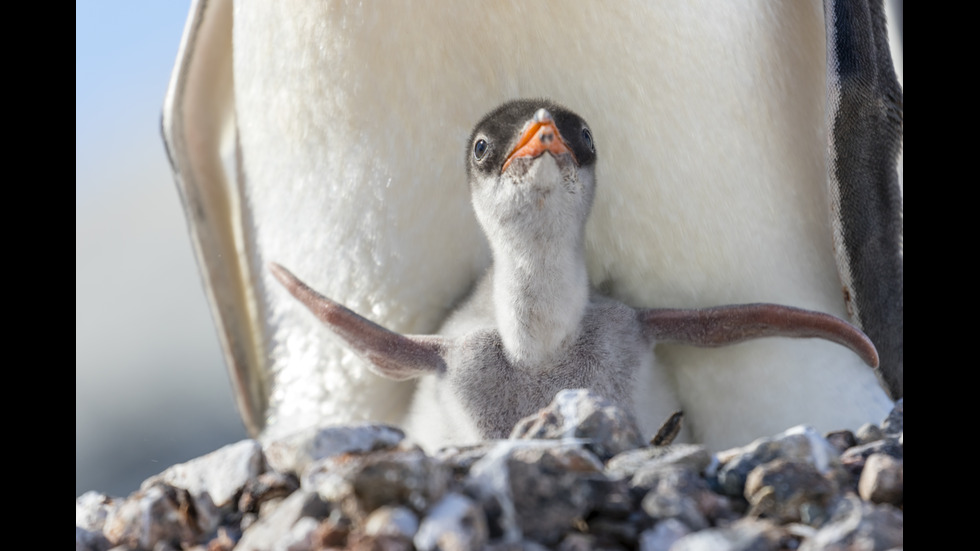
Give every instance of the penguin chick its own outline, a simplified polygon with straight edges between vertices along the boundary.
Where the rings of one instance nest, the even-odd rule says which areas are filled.
[[[643,431],[650,433],[680,406],[669,376],[656,366],[653,349],[656,343],[667,342],[714,347],[765,337],[813,337],[831,340],[853,349],[868,365],[877,366],[877,352],[867,336],[846,322],[826,314],[772,304],[733,305],[706,309],[636,309],[597,293],[589,287],[584,256],[584,229],[595,192],[596,145],[585,120],[564,107],[544,100],[519,100],[506,103],[488,114],[476,125],[467,146],[467,174],[474,211],[489,241],[494,263],[469,297],[449,318],[437,335],[418,336],[394,334],[312,290],[282,266],[270,264],[271,271],[286,288],[366,361],[375,373],[399,381],[423,376],[405,427],[411,435],[428,449],[507,436],[518,421],[546,406],[560,389],[588,388],[621,406],[634,417]]]

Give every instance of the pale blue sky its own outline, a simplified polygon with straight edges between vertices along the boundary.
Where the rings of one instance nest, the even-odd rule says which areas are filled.
[[[170,71],[174,61],[189,2],[154,0],[136,2],[119,0],[92,1],[76,1],[76,201],[98,190],[105,179],[99,176],[111,154],[123,154],[137,146],[143,147],[152,144],[162,156],[163,150],[159,145],[159,114]]]

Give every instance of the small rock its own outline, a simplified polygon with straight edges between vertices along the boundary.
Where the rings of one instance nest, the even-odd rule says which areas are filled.
[[[359,522],[371,512],[384,505],[405,505],[418,512],[424,511],[445,494],[452,477],[449,468],[434,459],[427,457],[421,449],[415,447],[408,449],[398,448],[387,450],[380,450],[367,454],[345,454],[320,460],[310,466],[302,482],[304,488],[315,489],[323,500],[338,504],[347,515]]]
[[[272,500],[285,498],[299,488],[299,482],[292,474],[284,474],[273,471],[268,471],[247,482],[238,503],[238,510],[244,513],[251,513],[258,512],[261,505]]]
[[[161,473],[144,481],[141,488],[146,488],[160,482],[179,488],[185,489],[199,501],[205,493],[216,508],[225,507],[244,487],[248,481],[258,476],[264,469],[264,463],[261,447],[255,440],[247,439],[223,447],[211,453],[184,463],[172,466]]]
[[[347,547],[351,551],[412,551],[415,549],[411,540],[400,536],[389,536],[385,535],[375,536],[371,536],[364,534],[353,534]]]
[[[115,510],[120,506],[122,500],[117,500],[99,492],[89,491],[80,496],[76,500],[76,527],[89,531],[100,532],[103,528],[105,522],[110,513]]]
[[[885,438],[866,444],[853,447],[844,452],[840,457],[840,462],[854,477],[859,477],[865,465],[867,458],[874,454],[883,454],[888,455],[896,459],[903,459],[903,447],[899,438],[891,437],[885,437]]]
[[[825,507],[835,492],[834,485],[811,464],[804,462],[792,462],[779,459],[759,466],[750,472],[745,485],[745,496],[751,506],[749,514],[753,516],[765,516],[779,523],[795,522],[801,520],[801,510],[804,506],[817,507]]]
[[[577,533],[570,533],[557,545],[557,551],[591,551],[599,549],[597,538],[593,535]]]
[[[830,521],[818,530],[814,536],[804,541],[800,547],[800,551],[812,551],[834,549],[890,550],[903,547],[903,516],[901,512],[890,505],[876,505],[863,502],[856,496],[851,495],[839,500]]]
[[[500,531],[506,541],[519,541],[523,536],[546,545],[556,545],[577,519],[583,518],[594,505],[594,497],[588,481],[594,479],[605,479],[601,473],[602,465],[592,453],[576,445],[571,446],[548,442],[515,440],[499,442],[496,448],[474,465],[466,482],[468,493],[477,496],[488,511],[499,510],[499,518],[493,517],[495,526],[490,526],[491,533]]]
[[[76,526],[76,551],[107,551],[114,545],[105,537],[101,531],[88,530],[80,526]]]
[[[597,516],[588,520],[587,527],[589,534],[593,535],[594,544],[592,548],[616,548],[620,546],[630,549],[636,548],[640,532],[649,524],[649,518],[644,522],[638,522],[632,519],[613,519]]]
[[[351,453],[366,453],[377,450],[392,449],[405,439],[404,432],[397,428],[381,424],[366,423],[360,425],[320,427],[308,428],[266,443],[264,449],[267,462],[272,469],[281,473],[289,473],[301,476],[312,463],[325,458]]]
[[[326,503],[322,502],[316,493],[300,489],[283,500],[276,509],[269,514],[262,516],[244,532],[236,547],[236,551],[259,551],[275,549],[280,542],[301,545],[308,541],[311,549],[314,541],[314,530],[320,522],[316,521],[327,514],[328,508]],[[294,528],[301,520],[309,518],[315,522],[304,521],[295,532]]]
[[[881,427],[885,434],[891,436],[897,436],[903,433],[903,423],[904,399],[899,399],[895,404],[892,410],[886,418],[882,421]]]
[[[745,447],[726,451],[718,454],[721,465],[716,474],[717,482],[723,493],[732,497],[742,497],[745,483],[748,473],[757,466],[776,459],[783,459],[789,461],[800,461],[810,463],[820,472],[825,473],[839,465],[837,450],[810,427],[800,425],[771,438],[762,438]]]
[[[485,547],[484,551],[549,551],[549,548],[545,547],[538,543],[530,540],[519,540],[515,541],[510,541],[492,542]]]
[[[633,494],[627,481],[602,478],[588,478],[584,483],[589,484],[594,514],[598,514],[611,519],[627,519],[634,511]]]
[[[640,551],[668,551],[678,540],[691,532],[690,528],[685,524],[675,518],[668,518],[659,522],[651,529],[646,530],[640,535],[639,542],[639,547]]]
[[[725,527],[708,529],[692,533],[681,538],[671,547],[669,551],[751,551],[774,550],[783,548],[782,543],[788,539],[788,534],[778,526],[763,520],[741,519]]]
[[[676,465],[686,466],[699,473],[707,469],[711,462],[712,456],[703,446],[688,444],[676,444],[671,446],[657,447],[648,447],[626,451],[615,456],[606,463],[605,474],[611,478],[631,478],[640,471],[654,469],[661,466]]]
[[[150,487],[144,484],[140,491],[135,492],[106,517],[104,533],[112,543],[133,548],[151,549],[158,545],[189,546],[200,542],[201,538],[216,528],[219,513],[205,493],[203,500],[195,500],[187,490],[158,482]],[[199,505],[207,506],[200,510]]]
[[[488,530],[483,510],[472,500],[458,493],[449,493],[434,505],[420,525],[414,537],[414,545],[420,551],[440,550],[451,551],[464,551],[483,548],[488,540]]]
[[[642,501],[642,510],[657,521],[672,518],[679,520],[692,530],[701,530],[709,527],[709,522],[699,507],[698,495],[710,491],[704,479],[691,469],[677,466],[669,466],[650,471],[647,478],[641,482],[641,487],[650,489]]]
[[[870,423],[866,423],[860,427],[855,434],[858,445],[866,444],[877,441],[884,437],[884,433],[881,428],[874,424]]]
[[[328,517],[319,526],[313,536],[314,544],[317,549],[345,548],[349,547],[349,539],[351,539],[351,533],[354,527],[351,519],[343,514],[340,509],[333,509]]]
[[[397,536],[412,540],[419,529],[419,520],[416,514],[408,508],[400,506],[384,506],[378,508],[369,515],[365,523],[365,534],[372,536]]]
[[[903,460],[897,459],[885,454],[875,453],[869,456],[862,471],[858,486],[859,494],[863,499],[876,503],[887,503],[897,506],[903,506],[904,481]]]
[[[837,450],[839,454],[858,444],[854,434],[849,430],[840,430],[827,433],[824,438]]]
[[[207,551],[230,551],[234,549],[241,537],[241,531],[223,527],[219,527],[216,535],[207,545]]]
[[[306,516],[300,518],[296,521],[285,535],[275,542],[272,551],[312,551],[314,548],[314,534],[320,523],[319,520]]]
[[[474,464],[485,456],[488,452],[496,447],[498,441],[490,441],[462,447],[456,447],[452,446],[440,449],[433,454],[432,457],[450,467],[455,475],[462,476],[466,475]]]
[[[587,389],[561,390],[549,405],[534,415],[525,418],[518,422],[510,435],[511,439],[583,440],[585,446],[604,461],[621,452],[642,446],[644,442],[634,421],[625,411],[611,402]]]

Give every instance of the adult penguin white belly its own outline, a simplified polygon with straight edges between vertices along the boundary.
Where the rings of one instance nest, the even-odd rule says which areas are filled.
[[[246,426],[253,432],[277,433],[316,423],[369,419],[397,422],[410,401],[412,387],[376,378],[331,339],[315,319],[277,286],[263,266],[276,260],[305,275],[309,284],[399,333],[432,332],[487,265],[488,251],[469,204],[460,152],[472,123],[490,108],[514,97],[546,97],[568,105],[591,121],[604,158],[586,245],[591,281],[616,297],[635,306],[694,307],[736,302],[773,301],[847,317],[835,253],[835,220],[845,219],[848,203],[828,198],[839,178],[828,149],[837,103],[828,112],[827,33],[822,5],[814,3],[759,4],[626,2],[577,6],[494,2],[486,5],[387,5],[377,12],[367,6],[317,2],[241,3],[202,0],[194,4],[165,108],[164,129]],[[828,343],[772,340],[712,351],[662,346],[657,352],[673,373],[692,434],[714,448],[805,422],[826,430],[880,420],[891,404],[872,372],[851,354]],[[900,232],[883,256],[898,263],[880,286],[901,297],[901,253]],[[860,307],[856,321],[877,341],[873,324],[896,334],[894,313],[863,322]],[[865,288],[844,279],[851,299],[864,297]],[[901,309],[898,305],[898,361],[901,365]],[[850,226],[842,224],[836,236],[845,245]],[[869,270],[856,265],[858,282]]]

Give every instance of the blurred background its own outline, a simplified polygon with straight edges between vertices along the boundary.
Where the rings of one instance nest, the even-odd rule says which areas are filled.
[[[76,496],[91,489],[122,497],[135,490],[143,479],[175,463],[190,459],[247,436],[238,416],[192,252],[181,207],[160,134],[161,107],[189,7],[189,1],[157,0],[80,0],[76,2]]]

